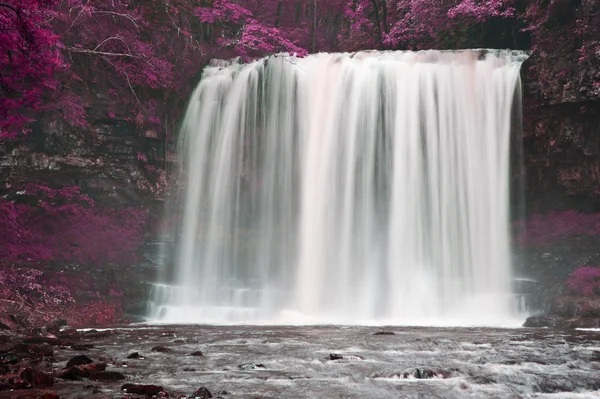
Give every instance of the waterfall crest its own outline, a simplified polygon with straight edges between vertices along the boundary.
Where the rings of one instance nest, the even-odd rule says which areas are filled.
[[[509,225],[509,160],[512,116],[520,94],[519,68],[526,56],[521,52],[481,50],[451,52],[363,52],[352,54],[319,54],[300,59],[281,54],[248,64],[216,62],[207,67],[190,101],[181,130],[180,147],[185,186],[179,248],[171,281],[155,285],[152,320],[183,323],[291,323],[496,324],[514,314],[510,296],[511,269]]]

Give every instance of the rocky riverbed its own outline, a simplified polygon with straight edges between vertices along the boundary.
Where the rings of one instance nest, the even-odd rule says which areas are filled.
[[[0,398],[42,398],[46,399],[171,397],[226,398],[493,398],[600,398],[600,331],[540,329],[438,328],[403,327],[285,326],[132,326],[105,330],[64,330],[55,334],[41,333],[24,336],[8,331],[0,335]]]

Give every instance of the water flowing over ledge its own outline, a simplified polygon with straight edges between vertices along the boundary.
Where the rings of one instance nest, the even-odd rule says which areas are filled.
[[[218,61],[207,67],[190,101],[181,132],[180,147],[185,185],[179,252],[168,282],[155,285],[150,318],[160,322],[187,323],[286,323],[502,325],[518,316],[510,290],[511,274],[509,223],[509,164],[511,125],[520,105],[520,65],[527,56],[520,51],[468,50],[452,52],[363,52],[352,54],[319,54],[300,59],[281,54],[245,65]]]

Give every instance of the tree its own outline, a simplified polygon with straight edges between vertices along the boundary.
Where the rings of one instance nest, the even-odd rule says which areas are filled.
[[[56,72],[64,67],[64,61],[59,50],[58,37],[46,22],[51,16],[52,0],[5,0],[0,3],[0,141],[11,138],[27,130],[27,124],[35,119],[35,114],[43,109],[44,97],[57,86]]]

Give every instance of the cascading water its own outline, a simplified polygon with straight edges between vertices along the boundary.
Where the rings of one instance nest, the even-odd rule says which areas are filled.
[[[382,323],[405,324],[497,324],[511,316],[509,214],[509,153],[512,116],[520,94],[519,68],[526,56],[520,52],[472,50],[455,52],[364,52],[353,54],[318,54],[299,59],[281,54],[245,65],[216,62],[207,67],[190,101],[181,132],[182,169],[186,183],[179,251],[171,283],[155,285],[152,320],[189,323],[268,322]]]

